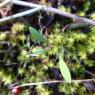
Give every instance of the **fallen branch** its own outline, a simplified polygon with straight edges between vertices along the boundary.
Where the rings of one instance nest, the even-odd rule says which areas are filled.
[[[61,10],[51,7],[48,7],[44,5],[44,6],[32,3],[30,3],[22,1],[16,0],[12,0],[11,2],[15,4],[29,7],[38,7],[36,8],[41,7],[45,7],[39,10],[43,10],[48,12],[52,12],[56,14],[60,15],[73,19],[73,20],[81,22],[87,25],[91,25],[95,26],[95,21],[93,21],[93,20],[78,16],[74,14],[61,11]],[[7,17],[0,19],[0,22],[2,22],[13,19],[18,17],[22,17],[22,16],[26,15],[39,11],[38,9],[37,11],[29,12],[30,11],[20,13],[12,16]],[[7,3],[9,3],[10,0],[6,0],[5,4],[3,1],[3,5],[2,3],[0,6],[2,6]]]
[[[68,30],[75,29],[86,26],[90,26],[88,24],[81,22],[77,22],[79,23],[72,23],[66,26],[67,31]]]
[[[0,8],[1,8],[7,4],[11,2],[11,0],[4,0],[6,1],[1,0],[4,1],[0,4]]]
[[[55,8],[51,7],[44,6],[43,10],[48,12],[52,12],[56,14],[70,18],[77,21],[85,23],[91,25],[95,26],[95,21],[93,21],[93,20],[82,17],[78,16],[74,14],[65,12]],[[22,1],[20,1],[12,0],[13,3],[19,5],[30,7],[39,7],[43,5],[33,4],[35,3],[30,3]]]
[[[2,22],[13,19],[27,15],[32,14],[43,9],[43,6],[38,7],[33,9],[30,9],[30,10],[19,13],[11,16],[5,17],[1,19],[0,18],[0,22]]]
[[[21,87],[32,86],[36,85],[34,86],[41,85],[48,84],[61,83],[70,83],[62,80],[54,80],[52,81],[48,81],[42,82],[32,83],[28,83],[16,86],[13,88]],[[72,80],[71,83],[80,83],[84,82],[95,81],[95,79],[85,79],[83,80]]]

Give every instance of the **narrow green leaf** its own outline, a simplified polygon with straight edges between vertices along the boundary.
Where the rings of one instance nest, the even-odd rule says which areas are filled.
[[[70,83],[71,81],[71,75],[69,70],[66,64],[63,60],[62,56],[60,54],[59,61],[59,67],[62,75],[65,80],[65,81]]]
[[[32,53],[37,54],[41,54],[45,52],[45,49],[44,49],[40,47],[36,47],[38,48],[34,48],[32,49]]]
[[[46,40],[35,28],[31,27],[29,27],[29,30],[31,34],[31,37],[34,38],[34,39],[44,43],[45,41],[46,43]]]

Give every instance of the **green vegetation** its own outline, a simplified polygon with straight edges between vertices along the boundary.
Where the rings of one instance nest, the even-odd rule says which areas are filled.
[[[81,81],[77,82],[75,80],[91,79],[95,78],[95,71],[93,70],[95,67],[95,27],[91,26],[79,27],[73,26],[73,24],[78,22],[79,24],[79,21],[74,21],[64,17],[62,18],[61,16],[55,17],[56,19],[54,23],[51,21],[50,25],[47,25],[48,22],[46,24],[47,26],[45,28],[41,27],[45,22],[44,20],[48,19],[48,16],[52,18],[55,14],[45,13],[46,17],[44,17],[43,12],[40,16],[42,17],[38,17],[39,13],[38,14],[34,14],[32,18],[33,18],[30,22],[26,20],[26,22],[17,20],[12,22],[12,26],[10,28],[8,32],[7,30],[1,31],[0,29],[0,93],[2,93],[2,95],[95,95],[95,82],[90,81],[80,82]],[[94,0],[90,2],[86,0],[80,1],[82,0],[71,0],[70,6],[68,6],[68,0],[66,1],[62,0],[64,4],[57,7],[61,10],[78,14],[78,15],[83,16],[90,18],[95,19],[95,14],[93,10],[95,4]],[[26,83],[34,83],[47,81],[51,81],[52,80],[62,80],[65,82],[61,83],[55,83],[47,84],[43,85],[29,86],[14,88],[13,87],[17,85],[22,85]],[[7,22],[5,22],[0,24],[2,26],[7,26]],[[33,19],[33,23],[31,25],[31,23]],[[42,24],[41,22],[42,19]],[[39,27],[36,26],[38,25]]]
[[[32,32],[30,31],[32,30],[28,31],[28,25],[26,30],[26,28],[23,27],[26,27],[24,24],[18,23],[14,25],[13,24],[12,31],[10,32],[1,32],[0,34],[1,42],[5,42],[0,45],[0,52],[3,56],[3,58],[0,62],[1,69],[0,70],[0,78],[4,84],[5,85],[4,88],[5,90],[5,87],[12,83],[19,82],[22,84],[32,82],[39,82],[43,80],[50,79],[55,79],[55,77],[59,79],[70,81],[70,74],[68,77],[67,73],[73,72],[72,73],[72,79],[82,79],[86,77],[84,77],[85,71],[85,67],[81,64],[83,64],[86,66],[94,66],[94,60],[93,60],[90,58],[88,56],[94,53],[95,49],[95,28],[91,26],[91,30],[87,33],[81,32],[82,31],[78,29],[76,30],[69,30],[62,32],[60,28],[60,24],[56,23],[55,27],[50,35],[48,35],[47,42],[43,43],[40,43],[39,38],[37,40],[37,37],[31,38],[34,34],[28,32]],[[82,88],[80,88],[81,84],[73,83],[71,84],[63,84],[57,85],[59,89],[59,91],[66,93],[66,95],[69,95],[74,92],[77,93],[86,93],[86,89],[85,86]],[[48,93],[53,93],[49,86],[43,87],[37,86],[36,90],[41,94],[39,95],[51,95]],[[64,78],[61,77],[61,74],[59,69],[61,66],[61,71]],[[59,57],[60,54],[63,56],[60,60]],[[40,33],[40,40],[41,38],[43,39],[42,35]],[[59,75],[54,74],[54,72],[57,73],[59,73]],[[59,63],[58,61],[59,59],[62,63]],[[70,71],[70,72],[66,69],[68,67]],[[10,48],[11,49],[6,50],[6,48]],[[5,48],[4,45],[8,46]],[[36,41],[33,40],[36,38]],[[39,34],[36,35],[39,36]],[[35,44],[38,43],[38,45]],[[65,58],[63,59],[62,59],[63,57]],[[63,60],[65,61],[63,62],[62,60]],[[66,64],[67,66],[67,67],[65,66]],[[14,32],[15,30],[15,34]],[[67,90],[68,88],[68,92]]]

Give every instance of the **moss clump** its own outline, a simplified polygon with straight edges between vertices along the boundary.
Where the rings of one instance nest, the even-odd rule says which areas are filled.
[[[23,23],[18,23],[18,22],[14,24],[13,25],[11,29],[12,33],[15,34],[22,33],[27,30],[28,27]]]

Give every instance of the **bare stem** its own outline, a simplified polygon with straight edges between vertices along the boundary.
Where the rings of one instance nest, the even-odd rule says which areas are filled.
[[[0,4],[0,8],[1,8],[7,4],[11,2],[11,0],[4,0],[6,1],[1,0],[4,1]]]
[[[4,2],[0,4],[0,8],[1,7],[10,2],[10,1],[15,4],[24,6],[31,7],[31,8],[34,7],[38,8],[39,7],[45,7],[41,9],[39,10],[44,10],[45,11],[50,12],[63,16],[70,18],[76,21],[78,21],[86,25],[83,26],[87,25],[91,25],[95,26],[95,21],[93,20],[78,16],[74,14],[65,12],[58,9],[52,7],[48,7],[44,5],[44,6],[38,4],[30,3],[18,0],[8,0],[4,1]],[[37,11],[30,12],[28,10],[28,14],[27,12],[24,12],[11,16],[0,19],[0,23],[1,22],[13,19],[13,18],[22,17],[22,16],[30,14],[35,12]],[[38,9],[37,12],[38,11],[39,11]]]
[[[48,12],[52,12],[56,14],[70,18],[74,20],[76,20],[80,22],[84,22],[82,23],[86,24],[84,23],[95,26],[95,21],[93,21],[93,20],[82,17],[78,16],[74,14],[65,12],[55,8],[51,7],[44,6],[43,10]],[[43,5],[33,4],[35,3],[30,3],[22,1],[18,1],[18,0],[17,1],[15,0],[11,1],[15,4],[29,7],[38,7]]]
[[[11,16],[5,17],[1,19],[0,18],[0,22],[2,22],[13,19],[27,15],[32,14],[36,12],[41,10],[42,8],[43,10],[43,6],[41,6],[39,7],[25,11]]]
[[[48,84],[61,83],[70,83],[62,80],[54,80],[52,81],[48,81],[42,82],[32,83],[28,83],[17,86],[16,86],[13,88],[17,87],[21,87],[32,86],[37,85],[35,86],[39,85]],[[95,79],[85,79],[83,80],[72,80],[71,83],[80,83],[92,81],[95,81]]]

